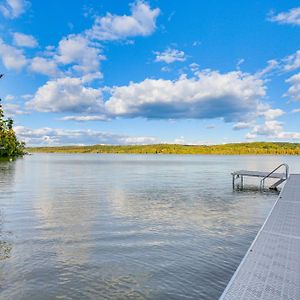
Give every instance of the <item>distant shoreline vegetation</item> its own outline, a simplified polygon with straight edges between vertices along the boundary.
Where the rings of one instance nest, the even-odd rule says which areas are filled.
[[[257,155],[263,154],[284,155],[300,155],[300,143],[258,142],[253,142],[249,143],[234,143],[218,145],[189,145],[167,144],[141,145],[103,145],[81,146],[68,146],[46,147],[34,147],[25,149],[29,152],[56,153],[87,153],[120,154],[181,154],[230,155],[244,155],[248,154]]]

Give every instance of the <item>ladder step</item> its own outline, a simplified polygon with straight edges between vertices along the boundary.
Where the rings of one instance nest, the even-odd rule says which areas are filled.
[[[270,187],[269,189],[277,189],[277,185],[278,186],[286,180],[286,178],[283,178],[281,179],[276,182],[271,186]]]

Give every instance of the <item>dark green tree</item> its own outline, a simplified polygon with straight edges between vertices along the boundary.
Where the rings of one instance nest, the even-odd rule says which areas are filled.
[[[1,102],[1,97],[0,99],[0,158],[13,158],[18,156],[22,156],[24,154],[24,150],[25,144],[22,142],[18,141],[18,140],[15,133],[13,129],[13,120],[10,118],[5,119],[5,117],[3,109]],[[3,74],[0,74],[0,80],[3,76]]]

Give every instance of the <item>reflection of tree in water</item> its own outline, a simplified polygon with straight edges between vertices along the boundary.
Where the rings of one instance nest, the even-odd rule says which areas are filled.
[[[1,194],[3,197],[3,201],[6,197],[5,196],[5,192],[9,191],[13,181],[14,183],[15,167],[15,162],[1,161],[0,162],[0,188]],[[7,234],[3,229],[4,220],[3,213],[0,209],[0,261],[11,257],[12,245],[7,239]],[[0,206],[1,204],[1,198],[0,200]]]
[[[1,210],[0,212],[0,261],[5,259],[10,258],[11,254],[12,246],[9,242],[5,241],[5,237],[4,237],[2,225],[3,223],[3,218]]]
[[[8,162],[10,161],[2,161],[0,158],[0,186],[1,196],[5,196],[4,195],[5,192],[10,190],[14,182],[15,176],[16,161]],[[1,199],[5,200],[4,198]],[[1,201],[0,204],[1,206]]]
[[[1,241],[0,239],[0,261],[11,257],[11,255],[12,245],[9,243],[5,241]]]

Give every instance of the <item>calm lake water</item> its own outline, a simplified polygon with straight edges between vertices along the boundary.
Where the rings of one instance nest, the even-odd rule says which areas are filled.
[[[300,172],[300,158],[277,156],[217,156],[127,155],[61,154],[35,154],[10,163],[0,163],[0,299],[186,299],[218,299],[255,236],[277,197],[276,193],[261,193],[253,188],[233,193],[230,172],[237,169],[270,170],[280,163],[287,162],[293,172]]]

